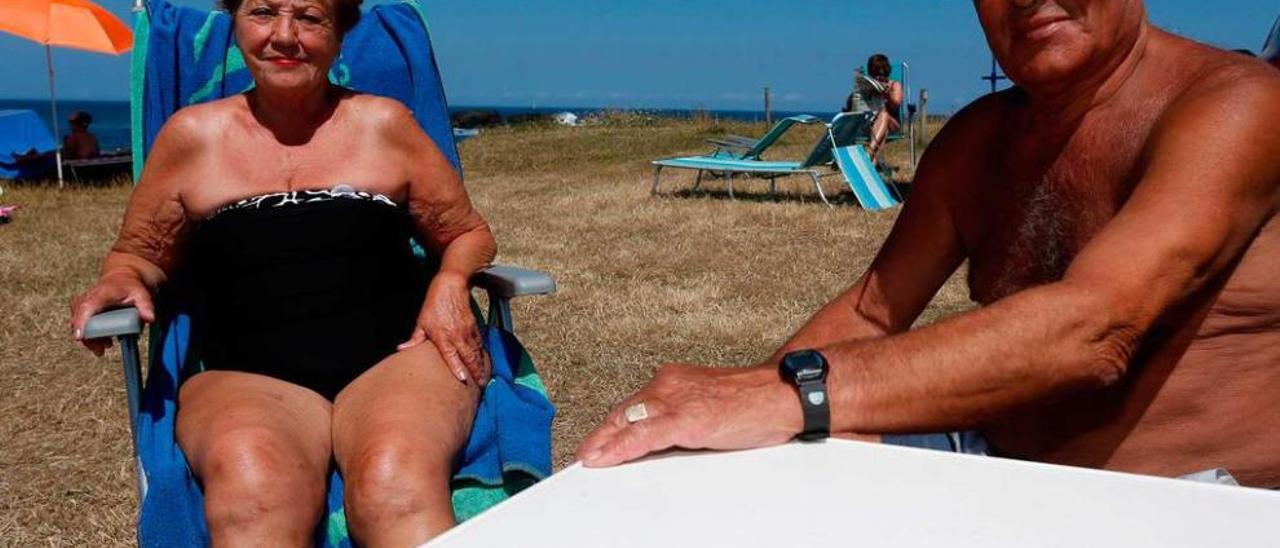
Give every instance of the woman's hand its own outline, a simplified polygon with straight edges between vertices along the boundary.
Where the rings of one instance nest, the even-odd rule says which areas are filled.
[[[463,276],[440,272],[431,282],[415,328],[409,340],[400,345],[399,349],[408,348],[429,340],[434,343],[446,364],[460,381],[465,383],[470,376],[480,386],[485,386],[490,379],[491,365],[488,357],[484,352],[478,328],[470,306],[469,281]]]
[[[92,316],[105,310],[127,306],[136,307],[142,320],[148,323],[154,321],[154,307],[150,291],[136,275],[126,272],[119,272],[112,274],[104,275],[94,287],[73,298],[71,306],[71,322],[74,338],[96,355],[101,356],[112,343],[110,338],[84,340],[83,335],[84,326]]]

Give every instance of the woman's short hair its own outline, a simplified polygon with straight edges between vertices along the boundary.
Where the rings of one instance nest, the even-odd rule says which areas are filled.
[[[343,36],[357,24],[361,15],[361,5],[364,0],[330,0],[335,10],[335,24],[340,38]],[[217,0],[220,7],[234,16],[244,0]]]
[[[881,76],[888,77],[892,71],[892,67],[889,58],[883,54],[878,53],[869,57],[867,64],[867,72],[870,76],[875,77]]]

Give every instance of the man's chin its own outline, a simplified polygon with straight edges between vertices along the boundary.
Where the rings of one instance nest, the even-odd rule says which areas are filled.
[[[1045,51],[1006,70],[1006,73],[1015,84],[1025,87],[1055,86],[1073,79],[1079,78],[1079,72],[1083,64],[1074,56],[1052,51]]]
[[[1089,46],[1071,37],[1063,37],[1053,41],[1015,46],[1018,55],[1008,62],[1002,62],[1005,71],[1012,81],[1023,87],[1055,86],[1071,79],[1080,78],[1080,72],[1090,60]]]

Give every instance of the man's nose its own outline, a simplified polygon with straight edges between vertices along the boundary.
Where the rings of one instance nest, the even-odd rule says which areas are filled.
[[[1026,9],[1034,6],[1042,2],[1044,0],[1013,0],[1013,3],[1016,7]]]

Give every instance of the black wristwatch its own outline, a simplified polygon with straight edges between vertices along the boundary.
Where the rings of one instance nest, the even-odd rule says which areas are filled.
[[[830,422],[830,414],[826,382],[828,363],[822,354],[811,348],[787,353],[779,363],[779,372],[783,378],[797,387],[804,418],[803,430],[797,437],[802,440],[809,441],[824,439],[829,436]]]

